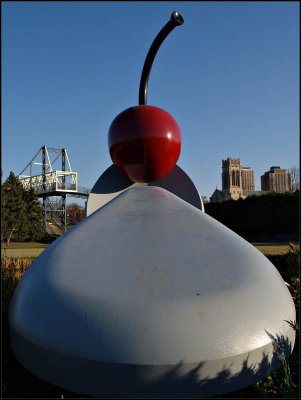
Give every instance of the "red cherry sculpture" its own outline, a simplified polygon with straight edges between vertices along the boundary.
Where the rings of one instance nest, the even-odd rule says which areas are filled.
[[[179,157],[181,148],[181,134],[177,123],[173,117],[167,112],[160,108],[148,105],[142,105],[129,108],[118,115],[112,123],[109,132],[109,140],[110,154],[114,164],[126,175],[132,180],[136,182],[150,182],[161,178],[168,174],[174,167]]]
[[[158,50],[163,41],[170,32],[177,26],[183,24],[184,20],[179,13],[173,11],[170,21],[164,26],[155,39],[150,48],[143,67],[140,83],[139,94],[139,105],[127,109],[119,114],[113,121],[109,130],[109,150],[113,163],[129,178],[135,182],[149,182],[160,179],[168,174],[174,167],[179,157],[181,148],[181,135],[180,130],[176,121],[168,112],[160,108],[146,104],[148,79],[153,61]]]

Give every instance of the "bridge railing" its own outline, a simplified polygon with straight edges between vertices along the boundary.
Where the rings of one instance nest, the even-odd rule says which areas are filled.
[[[26,190],[33,189],[39,194],[51,192],[78,192],[77,183],[77,172],[57,171],[53,171],[48,173],[40,175],[30,176],[24,176],[20,175],[19,179]]]

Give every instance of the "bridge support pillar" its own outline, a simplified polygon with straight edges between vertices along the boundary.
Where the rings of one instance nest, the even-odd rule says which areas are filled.
[[[47,233],[53,236],[59,236],[66,232],[66,196],[65,194],[59,197],[57,196],[47,196],[43,197],[43,204],[42,208],[44,228]]]

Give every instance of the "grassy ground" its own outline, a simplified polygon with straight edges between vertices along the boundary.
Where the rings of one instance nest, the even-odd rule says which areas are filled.
[[[48,244],[35,242],[10,242],[8,248],[2,247],[1,250],[1,256],[13,257],[20,258],[30,258],[39,256],[44,249],[47,248]]]
[[[44,249],[47,248],[48,244],[33,242],[20,242],[22,243],[10,242],[8,249],[5,250],[5,255],[8,257],[18,257],[16,258],[25,257],[23,258],[32,257],[36,257],[41,254]],[[289,248],[289,243],[271,242],[273,243],[252,243],[256,248],[266,255],[284,254],[288,252]],[[4,255],[3,248],[1,251],[1,255]]]
[[[33,242],[10,242],[9,247],[11,249],[30,249],[35,248],[33,249],[39,248],[43,249],[47,247],[48,245],[47,243]]]
[[[255,247],[263,253],[263,254],[268,255],[284,254],[288,252],[289,250],[289,243],[283,243],[273,242],[271,243],[252,243]]]
[[[42,252],[43,252],[44,248],[31,248],[25,249],[27,248],[21,249],[14,249],[8,248],[5,253],[7,257],[22,258],[30,258],[39,256]],[[2,255],[4,254],[2,248]]]

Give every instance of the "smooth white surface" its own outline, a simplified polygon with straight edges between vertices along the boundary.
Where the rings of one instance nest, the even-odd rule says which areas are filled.
[[[162,188],[150,186],[128,189],[57,240],[41,254],[28,270],[15,291],[10,310],[10,323],[12,328],[27,340],[47,350],[81,358],[104,362],[154,365],[186,363],[214,360],[221,360],[255,350],[271,343],[271,338],[267,335],[290,337],[292,342],[294,335],[285,320],[295,320],[295,308],[291,297],[280,275],[271,263],[254,247],[214,219]]]

